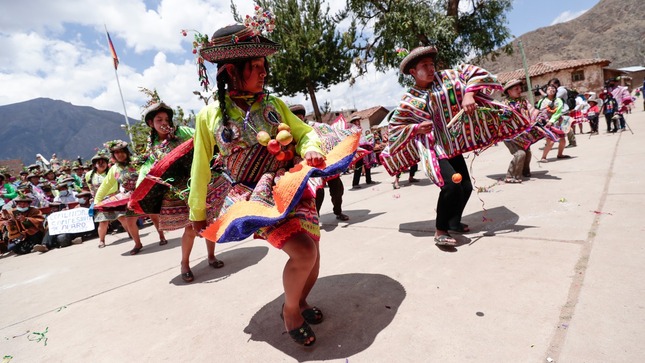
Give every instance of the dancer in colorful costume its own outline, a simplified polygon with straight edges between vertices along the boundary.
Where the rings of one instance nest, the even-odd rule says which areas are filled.
[[[416,84],[406,92],[390,120],[388,127],[389,140],[387,148],[381,154],[382,163],[392,176],[420,161],[426,174],[441,190],[437,205],[436,230],[434,240],[438,246],[453,246],[458,243],[447,231],[468,232],[470,228],[461,222],[462,214],[473,188],[465,161],[462,154],[466,152],[485,148],[496,142],[513,137],[527,128],[530,124],[520,114],[487,96],[490,92],[503,89],[492,74],[481,68],[465,64],[453,69],[435,72],[436,47],[429,46],[416,48],[405,57],[399,67],[400,72],[413,77]]]
[[[175,126],[173,122],[174,110],[163,102],[153,102],[143,111],[143,119],[150,128],[150,135],[148,139],[146,152],[147,158],[140,170],[136,188],[131,197],[130,206],[135,212],[158,215],[160,231],[168,231],[184,228],[181,243],[182,256],[180,265],[181,277],[184,282],[191,282],[195,279],[190,266],[190,258],[196,234],[189,219],[189,208],[185,199],[187,195],[186,190],[189,177],[189,167],[182,169],[187,171],[183,174],[177,172],[163,180],[159,179],[157,170],[162,173],[168,169],[170,162],[186,162],[172,156],[161,164],[161,160],[168,157],[169,153],[185,143],[189,143],[192,150],[192,138],[194,134],[194,129],[187,126]],[[214,268],[220,268],[224,266],[224,262],[215,258],[215,244],[206,240],[208,264]],[[163,185],[170,184],[163,195],[148,195],[158,183]],[[146,196],[156,200],[152,203],[146,203]]]
[[[570,132],[570,118],[562,114],[564,103],[562,99],[556,96],[557,88],[553,85],[548,85],[546,90],[547,95],[538,102],[537,107],[543,115],[541,117],[546,121],[545,128],[557,135],[559,141],[558,148],[557,159],[566,159],[571,156],[563,154],[566,145],[565,136]],[[554,144],[554,140],[546,138],[546,142],[540,162],[544,163],[548,162],[547,156]]]
[[[509,165],[505,180],[506,183],[521,183],[523,177],[531,177],[530,169],[531,153],[530,146],[534,143],[542,139],[546,136],[553,141],[557,141],[557,136],[542,127],[538,119],[539,111],[532,106],[527,99],[521,96],[523,81],[518,79],[509,81],[504,86],[503,92],[506,97],[505,103],[529,120],[535,120],[532,127],[513,138],[504,140],[504,144],[506,145],[513,157]]]
[[[350,136],[325,157],[321,149],[320,141],[313,129],[294,115],[283,101],[265,93],[264,84],[268,65],[265,58],[278,50],[279,45],[260,35],[257,30],[241,25],[231,25],[218,30],[199,50],[201,57],[217,65],[217,101],[205,107],[197,114],[189,197],[190,217],[196,232],[206,228],[200,235],[218,243],[242,240],[254,234],[287,253],[289,258],[282,273],[285,299],[282,312],[285,327],[292,339],[299,344],[309,346],[315,343],[315,336],[309,325],[320,323],[323,319],[322,311],[308,303],[307,298],[317,279],[320,261],[319,246],[320,231],[314,196],[315,192],[307,183],[310,177],[324,177],[338,174],[348,167],[359,139]],[[220,199],[207,204],[207,188],[211,178],[211,160],[216,151],[223,175],[230,180],[229,188],[221,187]],[[220,213],[214,221],[207,220],[207,211],[213,207]],[[304,158],[302,162],[294,162],[293,151]],[[290,146],[292,139],[296,146]]]
[[[127,142],[120,140],[111,140],[104,145],[110,150],[112,158],[115,160],[115,164],[110,168],[95,195],[95,209],[104,212],[115,211],[117,219],[119,219],[127,232],[131,237],[135,243],[134,248],[130,251],[130,255],[137,255],[143,247],[139,234],[139,229],[137,225],[137,220],[142,215],[136,214],[131,210],[126,207],[131,193],[135,190],[139,167],[135,161],[133,161]],[[163,232],[159,230],[158,224],[158,220],[153,215],[152,219],[158,232],[161,246],[167,243],[164,236]],[[94,220],[99,222],[102,220]]]

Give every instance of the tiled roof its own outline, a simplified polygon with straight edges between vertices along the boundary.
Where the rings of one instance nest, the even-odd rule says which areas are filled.
[[[350,119],[353,117],[357,115],[363,119],[368,119],[375,113],[380,109],[383,108],[387,113],[387,109],[386,109],[382,106],[375,106],[370,108],[355,112],[350,115]]]
[[[604,68],[612,62],[605,59],[580,59],[578,60],[573,60],[551,61],[542,62],[529,66],[529,76],[532,77],[538,76],[567,69],[579,68],[585,66],[599,64]],[[524,78],[525,76],[524,69],[523,68],[509,72],[505,72],[497,74],[498,82],[503,83],[513,79]]]

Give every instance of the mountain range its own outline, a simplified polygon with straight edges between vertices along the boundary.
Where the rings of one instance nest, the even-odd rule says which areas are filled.
[[[0,160],[13,159],[21,159],[25,165],[33,163],[38,153],[49,159],[53,153],[57,154],[58,159],[76,160],[79,156],[84,160],[91,158],[96,152],[96,148],[101,148],[104,142],[115,139],[122,139],[128,141],[128,136],[120,126],[125,123],[124,115],[115,112],[99,110],[85,106],[75,106],[68,102],[43,98],[39,98],[9,105],[0,106]],[[130,118],[130,125],[134,125],[138,121]]]
[[[613,69],[632,66],[645,66],[645,2],[641,0],[602,0],[592,8],[580,16],[572,20],[554,25],[540,28],[522,35],[511,42],[513,49],[513,55],[502,55],[494,59],[480,60],[472,62],[494,73],[514,71],[523,67],[520,49],[517,43],[522,42],[528,65],[546,61],[585,59],[607,59],[612,62],[608,67]],[[545,12],[553,13],[553,9],[545,9]]]

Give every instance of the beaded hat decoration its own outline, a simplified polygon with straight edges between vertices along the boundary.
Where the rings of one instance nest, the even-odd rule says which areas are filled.
[[[193,54],[197,54],[198,71],[200,83],[204,90],[208,90],[209,83],[208,76],[203,61],[205,60],[216,64],[248,59],[266,57],[279,51],[280,45],[263,36],[273,31],[275,27],[275,17],[270,10],[255,6],[255,16],[246,15],[244,24],[234,24],[218,29],[211,38],[196,31],[193,43]],[[181,29],[182,36],[187,36],[188,30]]]
[[[106,150],[100,150],[92,157],[91,162],[93,164],[97,161],[103,159],[101,160],[105,160],[107,162],[109,161],[109,157]]]
[[[409,71],[413,64],[420,58],[428,56],[433,57],[431,58],[436,59],[437,49],[433,46],[426,46],[422,47],[418,47],[414,49],[405,56],[401,63],[399,67],[399,71],[404,74],[409,75]],[[401,54],[407,52],[403,49],[397,53]]]
[[[201,49],[200,54],[203,58],[213,63],[222,63],[231,61],[263,57],[269,56],[279,50],[278,44],[262,36],[255,34],[252,29],[239,24],[224,27],[216,31],[211,39],[207,47]]]
[[[122,140],[113,140],[109,141],[104,144],[105,148],[106,148],[112,152],[119,150],[124,149],[128,147],[128,143]]]
[[[30,203],[34,200],[26,194],[21,191],[18,191],[18,195],[15,199],[14,197],[14,201],[19,202],[28,202]]]

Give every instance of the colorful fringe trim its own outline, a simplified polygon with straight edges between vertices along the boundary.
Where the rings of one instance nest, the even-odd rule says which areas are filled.
[[[359,135],[351,135],[342,141],[330,152],[326,156],[326,167],[322,169],[309,166],[303,161],[292,168],[281,177],[273,189],[275,205],[271,207],[252,201],[244,201],[235,203],[225,213],[221,215],[202,232],[202,236],[206,239],[220,243],[242,240],[252,235],[260,228],[273,225],[284,219],[295,207],[304,193],[308,190],[308,179],[312,177],[326,177],[339,174],[346,170],[352,161],[359,142]]]

